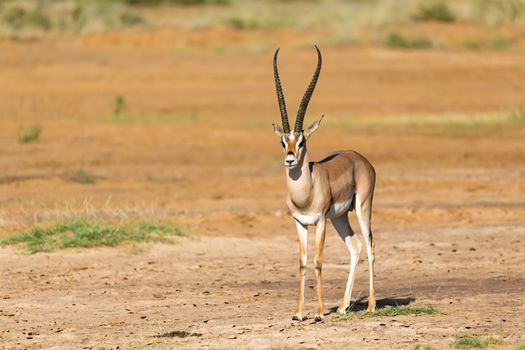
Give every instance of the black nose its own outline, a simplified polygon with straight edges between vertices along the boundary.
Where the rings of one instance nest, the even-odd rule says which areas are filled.
[[[292,164],[294,160],[287,160],[285,161],[289,164]]]

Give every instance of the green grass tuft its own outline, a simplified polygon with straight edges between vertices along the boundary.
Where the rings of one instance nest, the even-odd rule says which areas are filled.
[[[19,135],[18,136],[18,142],[21,143],[28,143],[38,141],[40,137],[42,130],[41,126],[35,125],[37,126],[30,126],[32,127],[22,129]]]
[[[490,337],[483,339],[483,340],[477,337],[471,336],[462,336],[451,342],[449,344],[450,347],[460,349],[466,349],[475,348],[484,349],[491,345],[500,345],[504,344],[503,340]]]
[[[404,49],[417,49],[430,48],[434,45],[431,40],[425,37],[408,38],[397,32],[392,32],[394,33],[390,33],[386,40],[386,44],[389,48]]]
[[[116,226],[106,225],[102,226],[82,221],[72,221],[45,228],[37,227],[27,232],[15,234],[8,238],[0,241],[0,245],[4,246],[24,244],[26,249],[31,253],[44,252],[48,252],[60,249],[75,248],[88,248],[102,246],[112,247],[131,242],[171,242],[172,238],[183,235],[181,230],[170,225],[160,224],[146,223],[130,226]]]
[[[516,349],[517,350],[525,350],[525,343],[521,343],[523,344],[519,344]]]
[[[423,345],[418,344],[414,345],[414,346],[409,349],[411,350],[431,350],[433,349],[429,346],[427,345]]]
[[[373,312],[365,312],[364,315],[366,317],[390,317],[406,315],[421,315],[425,314],[430,315],[438,313],[434,308],[430,306],[426,307],[421,307],[399,306],[393,306],[391,307],[387,307],[379,309]]]
[[[71,179],[76,182],[78,182],[84,184],[93,184],[96,182],[94,176],[86,170],[81,168],[80,167],[73,175]]]
[[[119,95],[114,99],[113,108],[113,115],[114,119],[118,119],[125,111],[126,107],[126,102],[124,97]]]
[[[340,314],[334,314],[330,317],[332,321],[339,321],[352,319],[356,317],[358,318],[381,317],[390,317],[410,315],[430,315],[437,314],[437,310],[430,306],[424,307],[398,306],[391,306],[379,309],[373,312],[364,311],[356,312],[350,312],[344,315]]]

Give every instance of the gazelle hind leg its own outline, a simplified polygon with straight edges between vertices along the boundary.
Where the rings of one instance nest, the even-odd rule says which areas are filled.
[[[306,275],[307,257],[307,237],[308,231],[306,226],[296,221],[296,225],[299,241],[300,252],[299,277],[299,293],[297,307],[294,315],[291,319],[301,321],[304,319],[302,312],[304,303],[304,296]]]
[[[373,238],[371,228],[371,214],[372,194],[370,191],[363,202],[358,192],[356,195],[355,208],[359,224],[364,240],[367,252],[369,267],[369,292],[368,311],[375,311],[376,303],[374,285],[374,265],[375,259]]]
[[[338,310],[339,313],[345,314],[350,306],[352,290],[356,274],[356,269],[362,247],[362,244],[353,231],[349,222],[347,212],[343,215],[331,220],[334,227],[349,250],[350,256],[350,265],[349,274],[344,295],[343,300]]]

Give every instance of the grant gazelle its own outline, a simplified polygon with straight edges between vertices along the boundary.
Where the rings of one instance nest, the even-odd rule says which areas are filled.
[[[371,218],[372,202],[375,183],[375,170],[366,158],[353,150],[335,151],[319,162],[308,162],[307,140],[320,126],[323,116],[303,131],[303,122],[308,104],[316,85],[321,69],[322,57],[316,45],[318,60],[317,68],[300,104],[294,129],[290,130],[285,101],[278,72],[277,59],[279,49],[275,53],[273,63],[276,88],[283,127],[273,124],[274,130],[279,137],[285,153],[286,181],[288,193],[286,203],[295,221],[299,239],[300,255],[300,278],[298,306],[292,319],[302,321],[304,318],[303,311],[307,257],[307,227],[315,224],[315,252],[314,263],[317,282],[317,304],[315,320],[320,322],[323,318],[322,285],[322,268],[326,221],[329,219],[349,250],[350,256],[350,269],[343,300],[338,309],[339,313],[346,313],[349,307],[356,269],[362,245],[350,226],[348,215],[350,211],[355,210],[367,253],[369,266],[369,288],[368,311],[374,311],[376,304],[374,289],[374,245],[371,227]]]

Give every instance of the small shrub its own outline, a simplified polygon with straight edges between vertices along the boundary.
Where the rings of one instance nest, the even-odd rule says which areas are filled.
[[[144,19],[140,16],[130,12],[125,12],[121,14],[120,13],[119,19],[120,23],[125,26],[134,26],[139,24],[144,23]]]
[[[28,128],[22,129],[18,136],[18,139],[19,143],[28,143],[38,141],[40,137],[42,130],[41,126],[35,125],[37,126],[32,126]]]
[[[251,29],[256,29],[258,26],[256,22],[252,20],[250,21],[237,17],[233,17],[226,21],[226,24],[230,27],[234,29],[240,30]]]
[[[391,48],[408,48],[408,43],[406,38],[400,34],[398,33],[390,33],[388,37],[386,43],[387,46]]]
[[[451,22],[455,22],[455,15],[450,9],[444,1],[438,1],[428,2],[428,1],[421,4],[413,18],[418,21],[428,21]]]
[[[39,10],[27,10],[24,8],[16,6],[8,8],[2,19],[11,27],[16,30],[19,30],[25,27],[36,27],[45,30],[51,29],[51,22],[47,16],[43,12]]]
[[[72,221],[65,223],[56,225],[46,228],[37,227],[27,232],[13,235],[6,239],[0,241],[1,246],[25,244],[25,248],[32,253],[53,251],[58,249],[77,248],[88,248],[100,246],[114,247],[129,242],[163,242],[167,243],[171,242],[173,237],[183,236],[183,232],[179,229],[170,225],[147,223],[129,226],[115,226],[107,225],[103,226],[81,221]]]
[[[429,48],[433,46],[433,44],[431,40],[425,37],[408,38],[397,32],[394,32],[389,34],[386,41],[386,45],[390,48],[407,49],[416,49]]]
[[[478,0],[473,4],[476,5],[475,10],[478,19],[487,23],[494,24],[513,23],[525,17],[525,2],[522,0]]]
[[[460,349],[466,349],[475,348],[484,349],[491,345],[501,345],[504,343],[501,339],[497,339],[489,337],[483,340],[477,337],[471,336],[461,336],[454,341],[449,343],[449,347]]]
[[[125,0],[125,3],[129,5],[149,6],[168,5],[195,6],[198,5],[229,5],[231,0]]]
[[[78,182],[84,184],[94,184],[95,180],[94,176],[84,169],[80,168],[73,174],[72,179],[73,181]]]
[[[135,26],[144,23],[144,19],[131,8],[126,0],[97,0],[93,1],[81,0],[38,0],[12,1],[0,0],[0,25],[3,35],[28,37],[52,30],[65,32],[69,31],[79,33],[86,31],[111,29],[117,27]]]

